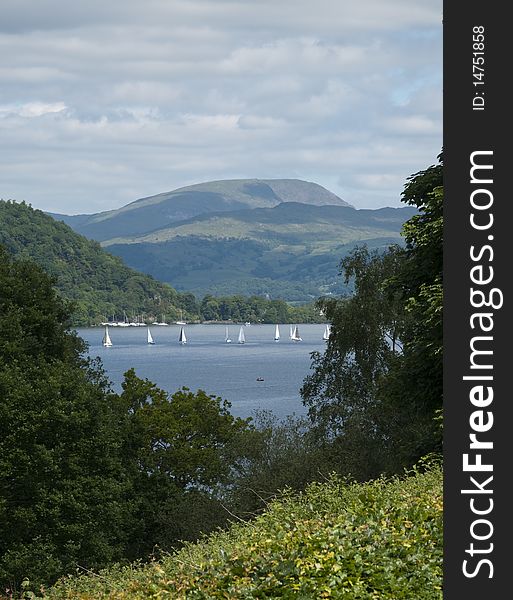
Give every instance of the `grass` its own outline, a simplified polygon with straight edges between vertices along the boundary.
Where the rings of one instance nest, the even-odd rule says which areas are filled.
[[[361,485],[334,478],[323,484],[313,484],[300,496],[286,492],[269,506],[265,513],[249,523],[235,523],[228,531],[216,533],[157,562],[146,565],[118,566],[99,573],[67,577],[38,597],[47,600],[69,599],[93,600],[199,599],[306,599],[335,598],[355,600],[429,600],[442,599],[442,474],[439,466],[422,473],[416,471],[403,478],[381,479]]]

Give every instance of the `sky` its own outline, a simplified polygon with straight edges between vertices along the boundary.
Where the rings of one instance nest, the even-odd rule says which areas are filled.
[[[42,210],[67,214],[93,213],[118,208],[137,199],[211,180],[249,178],[295,178],[319,183],[359,209],[401,205],[401,193],[409,176],[435,163],[442,148],[442,0],[151,0],[0,0],[0,198],[24,201]]]

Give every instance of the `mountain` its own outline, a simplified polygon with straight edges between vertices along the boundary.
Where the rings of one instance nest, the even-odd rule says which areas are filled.
[[[403,223],[416,212],[411,208],[368,210],[361,210],[340,206],[315,206],[298,203],[283,203],[271,208],[253,209],[202,215],[138,237],[116,238],[103,242],[110,252],[123,258],[124,262],[163,281],[170,282],[176,289],[191,291],[196,294],[264,294],[293,301],[307,301],[327,293],[340,293],[347,290],[338,272],[338,266],[342,257],[358,244],[364,243],[373,248],[383,248],[395,243],[402,243],[400,232]]]
[[[187,298],[179,294],[170,286],[159,282],[148,275],[137,272],[123,264],[122,260],[102,249],[99,243],[89,240],[73,231],[70,227],[23,203],[0,201],[0,243],[16,258],[30,260],[40,265],[51,275],[57,278],[57,287],[62,296],[74,302],[76,307],[74,325],[86,325],[115,316],[122,319],[124,310],[127,316],[142,315],[160,317],[164,313],[170,318],[178,318],[180,308],[186,309]]]
[[[403,223],[416,212],[411,207],[372,210],[357,209],[319,185],[299,180],[271,180],[247,179],[209,182],[138,200],[118,210],[91,215],[53,216],[66,222],[78,232],[98,241],[112,253],[121,257],[126,264],[169,284],[178,290],[191,292],[199,296],[205,295],[258,294],[295,302],[306,302],[325,294],[345,292],[347,288],[338,273],[338,266],[342,257],[358,244],[365,243],[372,248],[385,248],[391,244],[404,242],[400,234]]]
[[[176,190],[137,200],[119,209],[90,215],[75,215],[71,216],[50,213],[54,218],[64,221],[76,231],[92,239],[102,241],[121,236],[140,235],[166,226],[175,222],[186,220],[206,213],[272,207],[284,202],[294,201],[314,205],[328,205],[349,206],[347,202],[317,184],[300,180],[288,179],[267,180],[263,179],[239,179],[207,182],[180,188]]]

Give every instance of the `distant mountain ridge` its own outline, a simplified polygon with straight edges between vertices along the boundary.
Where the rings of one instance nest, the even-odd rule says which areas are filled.
[[[189,219],[199,215],[214,212],[227,212],[236,210],[273,207],[283,202],[299,202],[312,205],[324,205],[351,206],[346,202],[316,183],[292,179],[238,179],[214,181],[196,184],[137,200],[119,209],[88,215],[67,215],[48,213],[53,217],[68,224],[76,231],[92,239],[103,241],[113,238],[138,235],[159,229],[175,222]]]
[[[347,289],[337,271],[342,257],[358,244],[364,243],[373,248],[383,248],[395,243],[402,244],[401,230],[403,223],[416,212],[411,207],[358,210],[328,190],[314,183],[288,179],[239,179],[201,183],[137,200],[120,209],[91,215],[53,216],[66,222],[78,233],[98,241],[112,253],[121,257],[126,264],[171,285],[177,290],[192,292],[198,296],[243,294],[248,295],[258,294],[298,302],[310,301],[326,293],[341,293]]]

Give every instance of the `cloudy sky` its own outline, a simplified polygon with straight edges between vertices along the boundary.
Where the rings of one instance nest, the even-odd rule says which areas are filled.
[[[80,0],[1,0],[0,42],[0,198],[24,200],[39,209],[70,214],[96,212],[120,207],[136,199],[203,181],[239,178],[297,178],[320,183],[360,209],[402,205],[399,198],[407,176],[435,163],[442,144],[442,0]]]

